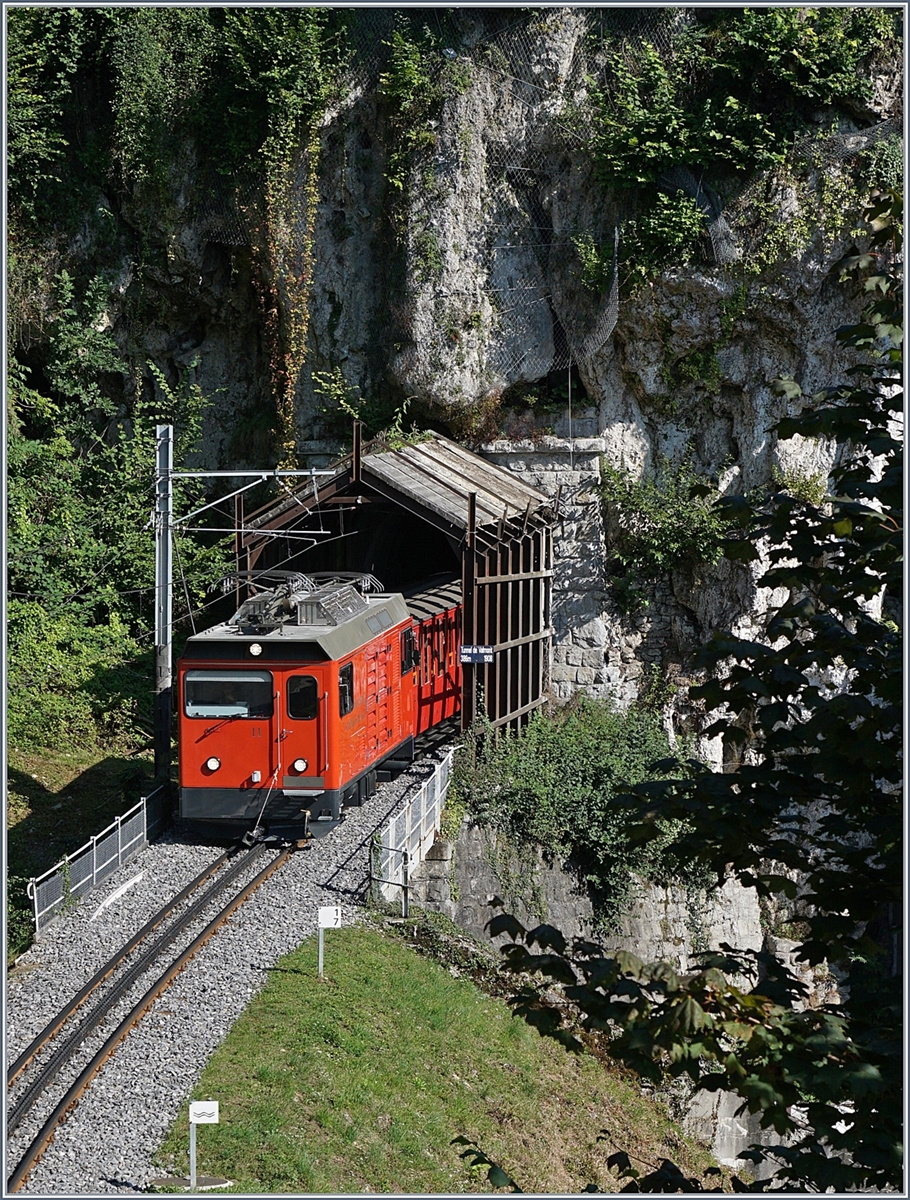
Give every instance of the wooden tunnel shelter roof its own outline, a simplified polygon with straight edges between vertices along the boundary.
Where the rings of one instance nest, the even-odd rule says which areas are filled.
[[[246,517],[243,544],[248,547],[259,540],[258,532],[282,528],[336,494],[346,493],[357,482],[410,510],[450,535],[463,536],[469,527],[469,495],[475,494],[475,529],[481,530],[522,518],[552,520],[552,502],[548,496],[521,481],[514,473],[494,464],[435,432],[425,440],[395,449],[381,448],[363,454],[358,464],[355,458],[344,461],[336,475],[314,488],[311,484],[287,497]]]
[[[377,480],[396,492],[411,498],[424,507],[436,512],[451,524],[466,530],[468,519],[468,495],[476,493],[476,524],[480,527],[525,514],[530,507],[532,512],[549,504],[548,497],[520,481],[513,473],[492,463],[439,435],[434,435],[430,440],[366,456],[362,460],[362,473],[366,482]]]

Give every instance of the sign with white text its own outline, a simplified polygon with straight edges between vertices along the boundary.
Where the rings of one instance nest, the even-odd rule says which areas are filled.
[[[492,664],[494,660],[494,647],[491,645],[481,645],[463,644],[460,648],[460,662],[462,665],[479,663],[484,664]]]

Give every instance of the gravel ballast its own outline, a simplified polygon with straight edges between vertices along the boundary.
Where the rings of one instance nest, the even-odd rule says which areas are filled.
[[[144,1191],[159,1171],[151,1159],[174,1119],[186,1113],[186,1101],[207,1060],[279,960],[315,932],[319,906],[341,905],[344,924],[352,923],[367,894],[370,844],[374,831],[404,804],[407,793],[433,770],[427,759],[393,782],[382,785],[363,808],[350,810],[343,823],[278,869],[182,971],[102,1069],[23,1185],[22,1195],[118,1194]],[[9,983],[7,1015],[8,1061],[12,1060],[127,938],[222,851],[218,848],[184,842],[177,831],[149,847],[58,921],[24,957]],[[37,1106],[8,1147],[8,1174],[52,1105]],[[106,908],[101,903],[141,873],[141,878]]]

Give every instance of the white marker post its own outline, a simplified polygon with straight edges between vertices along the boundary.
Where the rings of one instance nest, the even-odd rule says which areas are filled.
[[[324,928],[341,928],[341,906],[321,906],[318,910],[318,978],[324,978]]]
[[[219,1123],[219,1105],[217,1101],[204,1101],[190,1102],[189,1107],[190,1139],[190,1191],[195,1192],[197,1184],[196,1157],[196,1125],[204,1123],[213,1124]]]

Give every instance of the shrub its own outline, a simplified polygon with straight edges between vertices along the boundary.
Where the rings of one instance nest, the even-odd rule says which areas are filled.
[[[621,608],[628,611],[642,603],[647,584],[676,569],[712,565],[719,560],[726,524],[715,504],[717,496],[705,488],[687,463],[674,470],[662,462],[653,478],[635,481],[625,472],[602,461],[601,492],[612,537],[613,589]]]
[[[149,494],[153,483],[155,420],[175,423],[177,462],[197,443],[206,400],[191,379],[192,366],[174,389],[154,364],[147,364],[157,395],[138,398],[129,412],[114,401],[111,380],[130,366],[102,321],[108,292],[100,276],[91,281],[81,298],[71,277],[63,271],[56,278],[54,320],[49,324],[45,371],[32,377],[21,366],[11,373],[8,508],[10,732],[22,746],[58,747],[63,740],[88,749],[102,743],[135,749],[147,737],[149,663],[143,660],[142,644],[149,631],[154,585],[154,540],[148,529]],[[187,589],[174,597],[177,620],[202,599],[207,582],[228,562],[223,546],[200,546],[190,534],[178,532],[175,543]],[[175,488],[177,508],[203,494],[195,483]]]
[[[792,468],[782,469],[775,467],[772,471],[772,483],[780,490],[787,492],[795,499],[803,503],[817,507],[823,503],[827,490],[827,478],[820,472],[804,473]]]
[[[7,956],[10,961],[26,950],[31,943],[34,930],[31,903],[26,892],[28,881],[24,876],[9,875],[7,882]]]
[[[850,104],[870,95],[870,59],[883,52],[897,58],[901,36],[892,11],[862,7],[794,8],[774,6],[762,9],[714,9],[681,26],[670,48],[660,49],[649,41],[607,43],[604,84],[592,87],[593,125],[590,147],[596,175],[606,188],[638,190],[638,217],[624,228],[622,259],[626,272],[640,281],[674,263],[692,261],[705,225],[704,211],[690,198],[658,194],[669,172],[683,168],[701,185],[728,197],[750,176],[784,162],[796,132],[811,130],[815,111],[828,107],[848,113]],[[898,145],[885,145],[866,158],[868,181],[899,179]],[[595,282],[603,275],[602,265],[587,252],[585,282]]]
[[[480,824],[509,836],[522,845],[538,845],[549,855],[577,862],[591,890],[599,925],[613,926],[632,898],[635,875],[659,882],[685,877],[685,868],[672,854],[672,828],[659,846],[645,856],[632,845],[626,834],[626,818],[614,799],[633,783],[654,777],[655,764],[670,754],[669,740],[657,714],[634,709],[623,713],[610,703],[580,696],[551,715],[537,711],[526,728],[516,734],[496,733],[480,725],[465,736],[465,744],[456,759],[452,789],[455,804],[465,803],[472,818]]]
[[[904,165],[904,151],[902,138],[895,134],[876,143],[863,155],[861,172],[862,176],[870,190],[877,188],[883,190],[900,188],[903,179]]]
[[[679,192],[672,195],[658,194],[642,209],[637,218],[625,224],[621,232],[622,253],[627,269],[633,278],[645,279],[657,276],[662,270],[689,264],[696,258],[699,245],[707,230],[707,217],[697,201]]]

